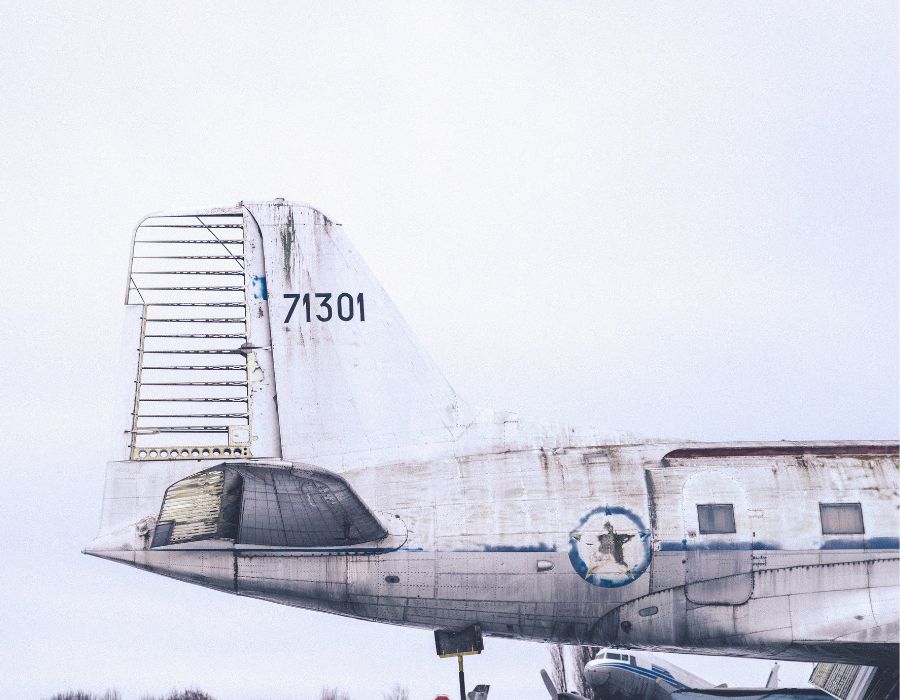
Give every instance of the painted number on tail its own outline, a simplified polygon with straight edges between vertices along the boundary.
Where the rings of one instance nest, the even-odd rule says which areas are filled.
[[[343,321],[352,321],[355,317],[360,321],[365,321],[364,294],[360,293],[354,298],[351,294],[344,292],[335,296],[331,293],[284,294],[284,298],[293,300],[284,321],[285,325],[290,322],[299,303],[302,303],[306,322],[311,322],[313,317],[322,322],[326,322],[336,319]]]

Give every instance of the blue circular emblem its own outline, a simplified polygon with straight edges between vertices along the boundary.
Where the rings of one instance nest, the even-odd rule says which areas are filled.
[[[638,516],[626,508],[601,506],[586,514],[569,536],[569,559],[577,574],[590,584],[603,587],[617,587],[629,584],[638,578],[649,566],[652,556],[649,531]]]

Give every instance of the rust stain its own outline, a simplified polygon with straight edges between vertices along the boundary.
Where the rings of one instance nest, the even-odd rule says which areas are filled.
[[[289,283],[291,280],[291,259],[295,234],[293,208],[289,206],[287,217],[284,223],[281,227],[280,235],[283,251],[283,265],[285,278]]]

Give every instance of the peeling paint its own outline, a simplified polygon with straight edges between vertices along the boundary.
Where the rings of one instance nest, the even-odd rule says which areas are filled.
[[[267,301],[268,297],[267,292],[266,279],[264,276],[256,275],[251,276],[250,291],[252,298]]]

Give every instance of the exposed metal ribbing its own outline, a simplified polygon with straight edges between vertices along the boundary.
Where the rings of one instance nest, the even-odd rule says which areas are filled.
[[[191,382],[149,382],[145,381],[141,383],[144,386],[248,386],[248,382],[242,381],[211,381],[203,382],[199,381]],[[144,368],[148,370],[152,368]]]
[[[248,342],[243,214],[208,214],[182,214],[180,220],[163,215],[150,218],[137,229],[134,241],[128,302],[144,306],[132,431],[132,459],[154,459],[161,454],[173,458],[196,458],[198,453],[237,457],[250,457],[250,385],[245,351],[240,349]],[[179,423],[184,425],[142,426],[145,422]],[[170,434],[193,434],[194,438],[165,437]],[[227,422],[231,425],[204,425],[209,422]],[[166,328],[165,323],[192,324]],[[162,312],[152,312],[155,307],[167,309]],[[199,361],[206,364],[177,364]],[[208,245],[221,246],[210,251]],[[165,318],[150,318],[153,313]],[[221,361],[229,364],[209,364]]]
[[[159,214],[148,217],[148,219],[171,219],[188,218],[197,219],[199,216],[218,219],[223,218],[243,218],[243,212],[233,211],[222,211],[199,214],[195,212],[183,212],[177,213]],[[145,226],[142,223],[141,227]]]
[[[205,397],[201,398],[193,397],[176,397],[154,398],[141,398],[140,402],[179,402],[224,403],[247,402],[247,397]]]
[[[146,319],[146,323],[246,323],[246,318],[191,318],[185,317],[183,318],[161,318],[157,319],[151,318]]]
[[[135,255],[131,259],[145,259],[168,260],[243,260],[245,256],[236,254],[237,255],[148,255]]]
[[[205,307],[226,308],[246,307],[246,303],[242,302],[153,302],[144,305],[148,307]],[[147,319],[148,322],[155,319]],[[184,319],[188,321],[193,319]]]
[[[142,291],[200,291],[213,292],[226,291],[243,292],[245,287],[239,286],[172,286],[152,287],[142,286],[138,288]]]
[[[249,413],[199,413],[197,414],[142,414],[141,418],[225,418],[247,418]]]
[[[229,433],[229,426],[143,426],[132,431],[137,434],[168,433]]]
[[[169,349],[165,350],[144,350],[144,354],[167,354],[171,355],[190,354],[221,355],[228,355],[243,354],[241,350],[237,349],[209,349],[187,350],[174,350]]]
[[[196,271],[176,270],[174,271],[133,271],[133,275],[220,275],[243,276],[244,272],[240,270],[234,271]]]
[[[231,229],[243,229],[243,224],[225,224],[221,223],[199,224],[168,223],[166,224],[141,224],[140,228],[175,228],[179,229],[184,228],[195,228],[218,229],[226,228]]]
[[[148,366],[144,365],[143,369],[148,370],[174,370],[197,371],[213,370],[234,371],[246,371],[246,365],[208,365],[172,366],[168,365],[164,366]]]
[[[145,244],[213,244],[219,245],[226,244],[240,245],[243,246],[244,242],[242,239],[224,239],[221,238],[212,240],[208,239],[150,239],[137,241],[136,243]]]
[[[218,339],[239,338],[245,338],[246,334],[220,334],[145,334],[144,338],[180,338],[182,339],[189,338]]]

